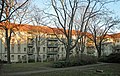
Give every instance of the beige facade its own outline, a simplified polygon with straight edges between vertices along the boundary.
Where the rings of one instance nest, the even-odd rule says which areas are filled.
[[[65,57],[65,50],[63,45],[58,45],[54,44],[54,45],[51,43],[59,43],[57,39],[53,39],[49,38],[49,39],[45,37],[46,38],[40,38],[40,40],[38,36],[37,38],[37,42],[36,39],[36,37],[31,36],[33,35],[30,35],[26,36],[26,38],[22,40],[22,38],[20,39],[15,39],[15,37],[12,37],[11,42],[10,50],[11,62],[27,62],[31,61],[36,62],[38,58],[38,61],[42,61],[41,62],[49,60],[55,60],[60,59]],[[6,61],[7,61],[7,52],[4,44],[4,40],[3,43],[1,38],[0,43],[0,59]],[[49,45],[48,43],[49,40]],[[54,42],[51,42],[52,41]]]
[[[65,58],[66,54],[66,52],[64,46],[56,37],[52,32],[51,34],[51,31],[45,29],[42,31],[32,32],[31,29],[27,31],[26,30],[22,31],[15,31],[15,34],[12,34],[11,40],[11,44],[10,49],[11,62],[25,62],[34,61],[32,62],[40,61],[40,62],[53,60],[57,60]],[[102,55],[108,55],[113,52],[114,52],[115,49],[114,48],[120,44],[120,39],[118,36],[115,40],[115,38],[107,37],[107,39],[106,41],[102,43],[102,51],[103,49]],[[7,61],[7,52],[5,46],[5,37],[4,32],[2,29],[0,32],[0,59],[6,61]],[[89,41],[89,38],[86,38],[85,41],[85,47],[84,54],[88,54],[97,56],[97,52],[96,50],[93,42]],[[75,47],[71,52],[71,56],[75,56],[76,54],[76,49],[78,49],[78,47]],[[65,38],[63,34],[59,34],[58,37],[64,40],[65,40]],[[73,41],[76,38],[74,34],[73,36]],[[115,50],[118,50],[116,51],[120,50],[119,48]],[[43,31],[45,30],[48,32],[45,32]],[[32,28],[34,27],[32,26],[31,26]],[[45,26],[44,28],[46,28]]]

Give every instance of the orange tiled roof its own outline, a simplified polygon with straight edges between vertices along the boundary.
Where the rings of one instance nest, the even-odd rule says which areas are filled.
[[[52,28],[45,26],[36,26],[25,24],[17,24],[6,22],[2,22],[1,24],[0,22],[0,26],[1,30],[3,26],[4,28],[4,26],[10,29],[11,28],[13,28],[14,31],[26,31],[37,32],[41,32],[49,34],[55,34],[53,33],[59,34],[63,34],[62,30],[63,31],[64,30],[59,28],[59,31],[58,28]],[[74,30],[72,30],[72,35],[77,35],[77,32]],[[85,34],[90,35],[92,34],[86,32],[87,33]],[[85,32],[83,33],[81,34],[84,34]],[[68,31],[67,29],[66,31]]]
[[[104,38],[112,38],[112,36],[107,34]]]
[[[49,34],[55,34],[53,33],[59,34],[63,34],[62,30],[63,32],[63,29],[59,29],[58,31],[58,28],[52,28],[45,26],[36,26],[25,24],[16,24],[8,22],[3,22],[1,23],[0,24],[0,29],[3,29],[3,27],[10,28],[8,29],[13,28],[14,31],[26,31],[37,32],[41,32]],[[107,38],[120,38],[120,33],[117,33],[115,34],[108,35],[108,34],[104,37]],[[92,36],[90,33],[86,32],[83,32],[79,34],[84,34],[87,33],[85,34],[89,37],[93,37]],[[74,30],[72,30],[72,35],[77,35],[77,32]],[[68,31],[67,29],[66,31]],[[99,37],[98,36],[98,38],[99,38]]]
[[[120,38],[120,33],[116,33],[114,34],[109,35],[114,38]]]

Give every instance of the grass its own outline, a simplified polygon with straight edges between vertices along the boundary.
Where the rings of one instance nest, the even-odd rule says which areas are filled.
[[[91,67],[91,68],[86,70],[76,69],[71,70],[57,71],[52,72],[40,73],[33,74],[27,75],[21,75],[24,76],[120,76],[120,64],[107,64],[109,65],[104,65],[103,67],[103,65],[95,67]],[[96,72],[96,69],[104,70],[104,72],[102,73]]]
[[[19,76],[120,76],[120,64],[104,64],[106,65],[101,65],[87,68],[81,69],[77,69],[79,68],[68,70],[64,70],[60,71],[59,69],[59,71],[45,72],[37,73],[33,74],[21,75],[16,75]],[[4,72],[7,73],[18,72],[27,71],[40,70],[44,70],[48,68],[51,64],[52,63],[45,62],[43,63],[27,63],[29,64],[23,63],[11,64],[7,64],[3,66],[4,68]],[[96,68],[97,69],[105,71],[102,73],[96,72]],[[49,69],[51,69],[50,67]]]
[[[39,62],[35,63],[18,63],[8,64],[4,64],[2,69],[4,73],[20,72],[29,71],[38,70],[45,70],[46,68],[44,67],[48,67],[52,64],[49,62],[44,62],[42,63]]]

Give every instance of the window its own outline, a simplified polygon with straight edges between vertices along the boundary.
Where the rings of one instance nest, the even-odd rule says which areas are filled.
[[[27,60],[27,55],[24,55],[24,59]]]
[[[5,53],[7,53],[7,48],[5,46]]]
[[[12,44],[11,48],[11,52],[14,53],[14,45]]]
[[[62,46],[62,51],[63,53],[64,49]]]
[[[21,58],[19,54],[18,57],[18,61],[21,61]]]
[[[11,60],[14,60],[14,55],[11,55]]]
[[[116,41],[119,43],[119,40]]]
[[[38,41],[38,45],[40,45],[40,41]]]
[[[35,49],[34,47],[32,50],[32,53],[34,53]]]
[[[43,59],[45,59],[45,55],[43,55]]]
[[[20,54],[20,44],[18,44],[18,51]]]
[[[45,52],[45,47],[43,47],[43,52]]]
[[[24,52],[26,52],[26,48],[24,48]]]
[[[37,47],[37,53],[41,52],[40,51],[40,47]]]

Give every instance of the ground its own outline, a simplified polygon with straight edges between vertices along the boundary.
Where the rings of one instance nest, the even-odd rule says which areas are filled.
[[[42,63],[39,62],[35,63],[18,63],[8,64],[4,64],[3,67],[2,72],[7,73],[21,72],[29,71],[40,70],[44,70],[48,68],[49,68],[49,67],[51,63],[52,62],[46,62]]]
[[[83,66],[79,66],[66,68],[51,68],[49,67],[50,63],[32,63],[28,64],[16,64],[4,65],[4,71],[3,69],[4,73],[3,76],[10,76],[8,75],[15,76],[120,76],[120,64],[107,63],[106,65],[106,63],[90,65]],[[96,72],[97,68],[99,70],[103,70],[102,74],[101,72]],[[21,71],[20,69],[21,67]]]

